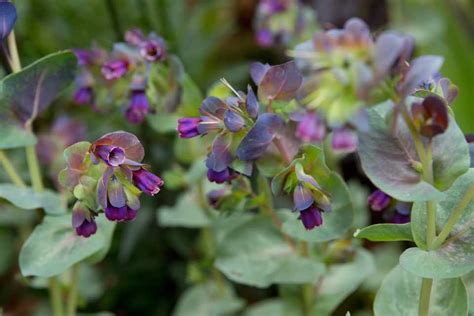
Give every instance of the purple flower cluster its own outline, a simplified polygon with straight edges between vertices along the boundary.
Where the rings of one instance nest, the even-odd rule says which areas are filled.
[[[78,235],[88,237],[96,232],[96,225],[94,219],[98,214],[98,207],[103,210],[107,219],[111,221],[129,221],[135,219],[140,206],[139,195],[143,193],[153,196],[159,192],[164,183],[161,178],[147,170],[145,165],[141,162],[144,156],[144,150],[138,139],[132,134],[125,132],[113,132],[105,135],[86,147],[81,143],[71,146],[73,153],[76,145],[78,149],[74,154],[67,155],[70,159],[62,177],[64,185],[75,191],[77,186],[81,186],[80,192],[90,192],[76,197],[80,200],[76,203],[78,209],[73,211],[73,225]],[[94,178],[98,172],[100,173],[99,178]]]
[[[397,201],[388,195],[384,192],[376,188],[368,197],[367,202],[371,210],[382,215],[382,221],[389,222],[397,224],[402,224],[410,222],[410,217],[411,213],[412,203]]]
[[[94,48],[90,50],[78,49],[74,50],[81,66],[81,71],[76,81],[77,88],[74,94],[74,103],[82,105],[90,104],[95,108],[96,98],[96,90],[102,87],[106,89],[111,89],[117,81],[122,78],[130,80],[129,89],[129,99],[124,112],[127,121],[132,124],[141,124],[145,119],[147,114],[151,112],[150,103],[146,93],[147,83],[150,70],[150,64],[162,62],[166,60],[167,52],[164,40],[160,37],[153,33],[146,36],[138,29],[133,29],[126,32],[125,37],[125,43],[116,43],[112,52],[110,53]],[[93,74],[98,72],[96,68],[100,68],[101,77],[94,78]]]

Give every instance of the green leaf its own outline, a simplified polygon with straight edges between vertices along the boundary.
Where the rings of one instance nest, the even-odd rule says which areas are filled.
[[[286,212],[286,219],[284,220],[282,229],[287,234],[299,240],[303,240],[311,242],[321,242],[336,239],[346,233],[353,223],[353,210],[349,192],[342,178],[336,172],[331,172],[329,178],[316,178],[322,188],[330,194],[332,211],[323,213],[323,225],[312,230],[306,230],[296,214],[291,213],[290,211]]]
[[[49,55],[24,68],[21,72],[14,73],[4,78],[0,83],[0,118],[2,121],[2,128],[0,128],[0,148],[6,148],[19,147],[35,143],[35,139],[31,132],[31,126],[36,117],[41,113],[46,110],[57,97],[74,80],[77,64],[76,56],[71,51],[64,51]],[[19,138],[14,140],[13,136],[18,131]]]
[[[332,265],[330,267],[322,279],[322,282],[319,286],[318,294],[315,301],[312,315],[331,315],[340,303],[360,286],[364,280],[365,280],[376,271],[374,260],[370,252],[360,249],[356,252],[356,255],[352,262]]]
[[[60,216],[46,216],[41,224],[36,227],[23,246],[20,252],[19,263],[21,272],[23,276],[32,276],[49,277],[60,274],[76,263],[86,259],[108,248],[111,242],[115,224],[107,221],[105,217],[101,216],[96,219],[97,225],[97,233],[88,238],[77,236],[71,225],[71,217],[69,214]]]
[[[146,118],[149,125],[155,130],[160,133],[175,133],[176,131],[177,125],[177,121],[180,117],[179,115],[162,113],[160,111],[160,113],[149,115],[148,114]]]
[[[0,257],[0,276],[4,274],[11,266],[14,261],[13,259],[15,256],[15,247],[11,246],[15,244],[15,238],[12,232],[8,230],[0,228],[0,246],[2,250],[2,254]]]
[[[219,285],[213,282],[207,282],[209,283],[196,285],[186,290],[179,300],[176,308],[172,316],[217,316],[231,314],[236,312],[243,308],[244,304],[244,301],[236,296],[232,288],[226,284]]]
[[[438,200],[443,197],[441,192],[449,188],[455,179],[467,171],[470,165],[469,148],[462,132],[453,118],[449,117],[449,126],[445,133],[439,135],[433,139],[433,153],[434,187],[421,179],[421,174],[416,171],[413,165],[418,159],[410,134],[404,122],[400,118],[396,136],[392,135],[388,125],[383,117],[375,110],[369,110],[369,120],[371,128],[369,132],[360,132],[358,151],[361,159],[362,167],[367,175],[375,185],[388,194],[397,199],[404,201],[417,201]],[[385,163],[390,160],[390,164]]]
[[[235,227],[232,231],[228,232],[218,245],[218,255],[214,265],[230,279],[238,283],[259,287],[266,287],[274,283],[297,284],[311,282],[319,278],[324,272],[325,268],[323,264],[308,258],[302,257],[287,243],[281,234],[267,217],[256,216],[255,218]]]
[[[290,304],[290,303],[281,299],[268,299],[261,302],[251,305],[246,311],[244,316],[287,316],[289,315],[294,316],[303,316],[303,311],[294,304]]]
[[[206,227],[211,224],[211,220],[204,209],[199,205],[199,201],[197,197],[197,192],[188,192],[177,199],[177,204],[173,207],[169,207],[165,206],[158,209],[158,221],[161,226],[174,227],[180,227],[195,228]]]
[[[418,316],[418,310],[421,282],[422,278],[416,276],[397,265],[387,276],[383,282],[381,287],[377,294],[374,304],[374,312],[375,316],[397,315],[414,316]],[[467,315],[468,309],[468,301],[466,289],[461,278],[447,279],[434,280],[433,283],[430,306],[430,315]]]
[[[400,262],[403,267],[416,275],[429,277],[444,278],[450,278],[460,276],[474,269],[474,230],[472,229],[474,222],[474,200],[471,200],[467,205],[457,223],[453,228],[447,239],[441,247],[435,250],[425,251],[418,249],[411,248],[404,252],[400,258]],[[474,169],[470,169],[467,173],[458,178],[451,188],[445,192],[445,199],[437,203],[436,216],[437,231],[440,232],[448,220],[453,211],[460,203],[464,196],[474,183]],[[412,212],[412,230],[414,238],[417,243],[418,247],[426,248],[426,203],[415,203]]]
[[[377,224],[366,227],[358,230],[354,233],[354,237],[359,238],[363,238],[372,241],[413,241],[413,239],[410,222],[405,224]]]
[[[0,184],[0,198],[5,199],[17,207],[23,209],[34,210],[32,209],[43,208],[48,215],[58,215],[66,213],[66,210],[63,205],[60,195],[59,195],[53,191],[47,189],[41,192],[37,192],[30,188],[21,188],[11,184]]]

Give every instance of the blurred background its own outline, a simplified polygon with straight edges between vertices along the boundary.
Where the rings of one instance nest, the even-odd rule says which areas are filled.
[[[182,60],[185,69],[203,93],[218,79],[224,77],[236,87],[244,88],[249,80],[249,64],[255,60],[275,64],[287,60],[285,44],[262,47],[257,43],[254,18],[258,0],[95,0],[65,1],[17,0],[18,18],[15,30],[21,57],[24,65],[52,52],[70,48],[89,48],[93,43],[110,50],[114,42],[122,41],[124,32],[133,27],[140,27],[145,33],[153,31],[164,37],[170,50]],[[119,225],[110,251],[105,260],[96,267],[85,268],[81,275],[81,297],[87,301],[87,310],[110,311],[118,315],[169,315],[188,284],[189,261],[200,255],[194,251],[200,231],[191,229],[163,228],[158,226],[154,210],[157,205],[151,205],[148,210],[144,207],[136,221],[128,225]],[[439,54],[446,58],[441,72],[459,86],[460,93],[454,104],[454,111],[458,121],[465,133],[474,132],[474,0],[315,0],[304,1],[315,14],[315,22],[320,28],[341,27],[349,17],[359,17],[366,21],[376,33],[388,28],[414,35],[417,54]],[[0,304],[9,315],[41,315],[47,302],[46,292],[34,289],[42,284],[26,287],[20,277],[17,264],[19,244],[15,236],[22,232],[10,227],[13,221],[27,220],[0,215]],[[166,149],[173,146],[173,138],[150,133],[146,142],[156,144],[153,155],[163,164],[160,171],[169,166]],[[237,285],[237,293],[250,301],[274,294],[275,289],[258,290]],[[159,205],[172,205],[176,196],[172,194],[158,195]],[[88,120],[88,128],[97,132],[109,129],[96,120]]]

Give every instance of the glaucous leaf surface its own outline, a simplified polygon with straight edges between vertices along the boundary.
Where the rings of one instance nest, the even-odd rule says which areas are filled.
[[[397,265],[387,276],[377,294],[374,304],[374,312],[375,316],[397,315],[412,316],[418,315],[418,310],[420,291],[422,278],[414,275]],[[468,299],[466,289],[461,278],[455,278],[453,279],[444,279],[434,280],[433,283],[430,307],[430,315],[467,315],[468,309]]]
[[[281,299],[269,299],[257,303],[252,305],[245,311],[244,316],[285,316],[289,315],[296,316],[303,316],[303,311],[295,304],[291,304],[288,302]]]
[[[29,128],[36,117],[48,108],[51,104],[66,87],[73,82],[77,65],[77,60],[74,54],[69,51],[62,51],[42,58],[18,72],[5,77],[1,82],[0,89],[0,117],[5,124],[13,125],[17,124]]]
[[[0,41],[3,41],[9,34],[13,28],[16,20],[17,18],[17,14],[15,6],[12,3],[4,1],[6,2],[0,2]]]
[[[17,207],[22,209],[33,210],[39,208],[45,209],[46,214],[55,215],[65,214],[66,210],[63,205],[61,198],[58,194],[53,191],[47,189],[41,192],[37,192],[29,187],[23,188],[10,184],[4,184],[0,184],[0,198],[5,199]]]
[[[336,172],[331,172],[329,177],[316,179],[323,189],[329,193],[331,201],[331,212],[326,212],[322,213],[323,221],[322,225],[312,230],[306,230],[298,218],[298,214],[293,214],[289,211],[286,212],[286,219],[284,220],[282,228],[285,233],[299,240],[303,240],[311,242],[321,242],[335,239],[343,235],[351,226],[353,222],[353,209],[349,191],[341,177]]]
[[[366,239],[372,241],[413,241],[413,239],[410,222],[405,224],[377,224],[365,227],[366,228],[359,229],[354,233],[354,237]]]
[[[418,248],[411,248],[406,250],[402,255],[400,259],[400,263],[402,267],[417,275],[426,277],[449,278],[460,276],[474,269],[474,202],[472,199],[467,205],[457,223],[450,234],[447,239],[441,247],[435,250],[426,251]],[[474,169],[470,169],[467,173],[458,178],[451,188],[445,192],[445,198],[437,204],[436,216],[437,231],[440,232],[454,210],[474,183]],[[412,231],[418,246],[426,249],[426,203],[415,203],[412,212]]]
[[[257,216],[253,219],[237,226],[225,236],[218,246],[218,254],[214,265],[230,279],[235,282],[258,287],[266,287],[274,283],[297,284],[311,282],[320,277],[324,272],[325,268],[322,263],[298,255],[297,251],[286,242],[282,235],[269,219],[265,217]]]
[[[195,192],[188,192],[177,199],[177,204],[172,207],[164,206],[158,209],[157,218],[160,226],[173,227],[180,227],[195,228],[206,227],[211,224],[211,218],[207,215],[205,210],[199,205]]]
[[[319,288],[313,309],[313,315],[331,315],[340,303],[360,286],[364,280],[371,276],[375,272],[376,268],[371,253],[360,248],[356,253],[355,257],[351,262],[340,264],[335,264],[330,266],[322,279],[321,284],[317,286]]]
[[[413,162],[418,160],[417,154],[406,126],[400,118],[396,136],[391,134],[385,118],[379,115],[380,111],[374,109],[369,111],[370,132],[359,132],[359,141],[358,150],[363,170],[375,185],[383,191],[397,199],[404,201],[416,201],[439,200],[443,195],[440,191],[446,190],[454,181],[458,177],[468,170],[470,162],[468,145],[462,132],[450,116],[448,129],[442,134],[433,139],[433,169],[435,186],[434,187],[421,179],[421,174],[413,168]]]
[[[216,316],[232,314],[242,309],[245,304],[243,300],[236,296],[231,286],[224,284],[222,287],[213,282],[207,282],[209,283],[195,285],[184,292],[178,302],[175,310],[173,313],[174,316],[187,316],[191,315],[200,316]]]
[[[105,216],[100,216],[96,219],[97,227],[97,233],[88,238],[78,236],[72,228],[70,215],[63,215],[61,216],[46,216],[41,224],[37,226],[24,244],[20,252],[19,261],[20,270],[23,276],[32,276],[49,277],[60,274],[65,271],[74,264],[102,252],[103,249],[108,249],[111,242],[115,224],[106,220]]]

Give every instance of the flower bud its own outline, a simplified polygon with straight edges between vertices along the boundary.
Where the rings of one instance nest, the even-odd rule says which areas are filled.
[[[306,230],[310,230],[316,227],[318,227],[322,225],[323,221],[322,216],[320,210],[315,206],[313,205],[308,208],[300,212],[300,216],[299,218],[302,222]]]
[[[166,50],[164,42],[161,38],[156,37],[156,38],[149,39],[144,41],[140,44],[140,55],[147,61],[151,62],[160,61],[164,59],[166,55]]]
[[[380,211],[384,209],[390,204],[391,200],[390,196],[389,196],[384,192],[380,190],[374,190],[369,196],[367,200],[370,207],[373,211]]]
[[[106,80],[114,80],[120,78],[126,74],[128,70],[129,66],[129,65],[128,61],[120,59],[116,59],[118,60],[111,60],[103,64],[102,68],[101,69],[102,74]]]
[[[182,118],[178,119],[178,125],[177,129],[180,137],[183,138],[191,138],[200,135],[200,133],[198,129],[199,123],[201,123],[201,118],[185,117],[186,118]]]
[[[160,191],[160,187],[164,184],[163,180],[159,177],[141,167],[140,169],[133,171],[133,181],[135,185],[143,192],[147,194],[152,196],[156,194]]]
[[[441,97],[434,95],[430,95],[423,100],[422,103],[413,103],[411,110],[414,123],[419,130],[420,134],[426,137],[432,138],[439,134],[443,134],[448,127],[448,114],[447,105]]]
[[[144,90],[132,90],[131,95],[129,106],[126,110],[125,115],[128,122],[132,124],[138,124],[143,122],[146,116],[149,112],[149,103],[148,99]]]

